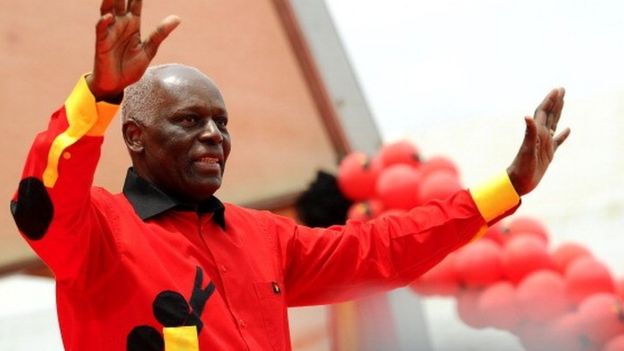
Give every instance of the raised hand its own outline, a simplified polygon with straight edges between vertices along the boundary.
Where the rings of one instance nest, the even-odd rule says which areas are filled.
[[[570,129],[567,128],[555,136],[555,134],[560,117],[564,102],[565,91],[562,87],[558,89],[553,89],[545,98],[535,111],[533,118],[529,117],[525,117],[526,127],[525,137],[519,151],[514,160],[507,170],[511,181],[516,191],[519,195],[523,195],[533,190],[538,184],[544,175],[558,148],[566,139],[570,133]]]
[[[140,28],[141,24],[140,20],[142,4],[142,0],[128,0],[127,5],[125,0],[103,0],[100,8],[101,16],[96,26],[96,46],[93,73],[86,78],[89,87],[97,100],[112,99],[121,95],[125,87],[139,80],[149,65],[163,40],[179,25],[180,19],[173,15],[166,17],[148,37],[145,41],[141,40]]]

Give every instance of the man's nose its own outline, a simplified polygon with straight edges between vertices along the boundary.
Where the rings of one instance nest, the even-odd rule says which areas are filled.
[[[223,136],[220,130],[216,124],[213,119],[208,119],[205,124],[199,135],[199,139],[203,141],[218,144],[223,141]]]

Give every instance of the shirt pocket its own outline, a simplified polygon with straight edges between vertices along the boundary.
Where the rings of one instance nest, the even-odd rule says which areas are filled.
[[[287,312],[285,302],[284,293],[282,290],[283,283],[276,281],[269,282],[258,282],[254,284],[255,291],[259,301],[259,312],[262,316],[265,332],[272,346],[274,351],[290,350],[290,344],[288,328]]]

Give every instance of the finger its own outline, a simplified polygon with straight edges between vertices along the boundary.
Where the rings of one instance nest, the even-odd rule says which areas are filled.
[[[174,15],[170,15],[164,19],[156,29],[149,36],[147,40],[143,43],[143,47],[148,57],[151,59],[154,57],[160,45],[164,40],[181,22],[180,18]]]
[[[96,41],[100,41],[106,38],[108,28],[110,24],[114,22],[114,16],[110,13],[105,13],[99,20],[96,25]]]
[[[115,15],[121,15],[125,14],[125,0],[113,0],[113,6]]]
[[[113,0],[103,0],[100,7],[100,13],[102,16],[107,13],[112,13],[113,9]]]
[[[136,16],[140,16],[141,14],[142,4],[142,0],[129,0],[128,7],[128,11],[132,13],[132,14]]]
[[[556,113],[557,109],[561,102],[561,93],[560,89],[555,89],[553,90],[557,92],[551,96],[551,102],[550,109],[547,113],[547,117],[546,126],[549,130],[554,131],[553,127],[555,123],[554,122],[556,117]]]
[[[570,128],[566,128],[565,130],[560,133],[554,138],[555,146],[555,150],[562,144],[563,144],[570,134],[571,132]]]
[[[525,134],[522,146],[525,147],[529,147],[533,148],[537,142],[538,136],[536,120],[526,115],[525,120],[526,127]]]
[[[534,118],[539,125],[548,125],[548,117],[552,110],[553,103],[558,93],[557,89],[552,89],[546,96],[540,104],[536,109],[534,114]]]
[[[553,89],[549,95],[550,102],[547,108],[546,113],[547,117],[545,126],[550,130],[555,130],[551,127],[553,127],[555,116],[556,109],[558,105],[561,98],[559,89]]]
[[[559,88],[559,98],[557,101],[557,103],[554,108],[554,117],[553,121],[551,125],[551,130],[556,130],[562,111],[564,104],[565,89],[563,88]]]

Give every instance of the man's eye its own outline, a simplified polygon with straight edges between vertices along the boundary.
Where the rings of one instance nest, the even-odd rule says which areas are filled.
[[[198,120],[197,116],[191,115],[186,115],[178,118],[178,123],[179,123],[185,126],[191,126],[196,124]]]
[[[222,118],[217,118],[215,119],[215,123],[216,123],[218,127],[222,128],[226,127],[228,123],[228,119],[224,117]]]

